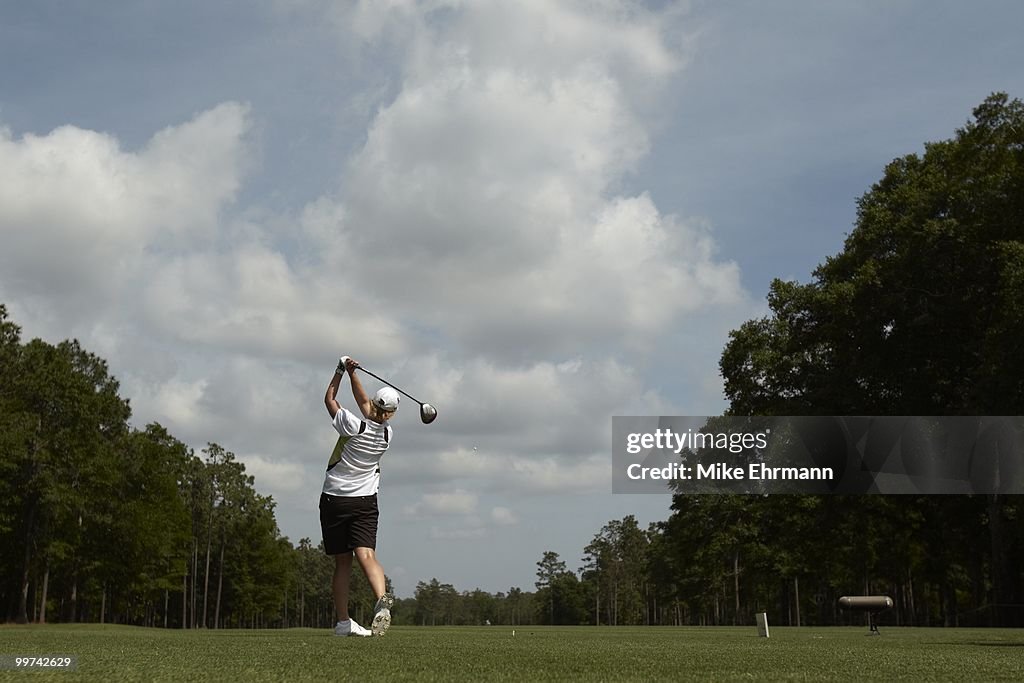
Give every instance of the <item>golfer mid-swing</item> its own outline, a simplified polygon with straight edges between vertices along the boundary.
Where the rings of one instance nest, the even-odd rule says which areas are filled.
[[[385,574],[375,555],[378,515],[377,495],[380,477],[379,461],[389,445],[393,431],[388,422],[398,408],[399,394],[390,387],[384,387],[370,400],[354,371],[360,364],[345,355],[340,361],[325,394],[325,405],[340,436],[328,463],[319,506],[325,553],[335,557],[332,592],[338,618],[334,635],[343,636],[383,635],[390,625],[393,597],[386,593]],[[349,616],[348,601],[353,554],[359,563],[377,599],[370,630],[366,629]],[[362,414],[362,419],[338,404],[336,395],[346,370],[350,377],[354,399]]]

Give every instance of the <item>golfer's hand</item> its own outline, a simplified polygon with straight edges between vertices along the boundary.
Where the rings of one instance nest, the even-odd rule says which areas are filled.
[[[336,370],[337,373],[342,374],[347,370],[347,365],[351,360],[351,358],[347,356],[340,356],[338,364]]]
[[[353,373],[356,368],[359,367],[359,363],[353,359],[349,357],[345,357],[345,368],[350,374]]]

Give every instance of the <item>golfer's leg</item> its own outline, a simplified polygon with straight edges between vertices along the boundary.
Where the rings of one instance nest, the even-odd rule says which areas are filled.
[[[338,620],[345,621],[349,619],[348,607],[349,587],[352,563],[352,552],[335,555],[335,566],[332,583],[332,592]]]
[[[386,586],[384,570],[377,560],[373,549],[364,547],[359,547],[355,549],[355,555],[363,571],[375,594],[375,598],[379,598],[384,595]]]

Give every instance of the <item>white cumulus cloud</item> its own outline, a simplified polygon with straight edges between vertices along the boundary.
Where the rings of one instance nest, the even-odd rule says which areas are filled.
[[[328,191],[301,192],[304,181],[263,167],[256,133],[288,137],[293,131],[268,131],[262,110],[227,100],[157,131],[132,149],[114,134],[67,124],[47,132],[17,133],[0,127],[0,298],[26,330],[53,340],[76,337],[108,358],[132,405],[135,423],[157,421],[195,449],[213,441],[235,453],[284,510],[308,510],[335,439],[321,398],[338,356],[346,353],[439,409],[437,422],[421,425],[414,401],[404,399],[394,423],[396,438],[382,464],[385,490],[402,490],[406,514],[455,524],[420,530],[439,539],[476,537],[488,528],[512,527],[527,515],[508,503],[524,496],[608,491],[611,415],[670,412],[677,406],[652,384],[651,353],[684,324],[721,331],[724,312],[746,306],[737,265],[720,257],[708,226],[662,211],[649,193],[626,189],[656,142],[664,96],[688,61],[679,12],[622,0],[339,3],[280,0],[286,12],[319,13],[337,23],[339,43],[372,58],[387,82],[369,84],[346,105],[367,112],[366,127],[342,149],[325,149],[343,170]],[[281,183],[302,199],[287,207],[246,192],[254,175],[260,187]],[[700,337],[687,351],[695,358],[714,357],[722,335]],[[691,392],[714,395],[714,362],[703,370]],[[346,380],[341,403],[355,408]]]

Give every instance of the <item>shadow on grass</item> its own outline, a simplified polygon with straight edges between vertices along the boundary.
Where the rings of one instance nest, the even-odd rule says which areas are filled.
[[[1024,648],[1024,641],[1020,642],[1004,642],[981,641],[977,642],[967,642],[966,645],[971,645],[981,647],[1013,647]]]

